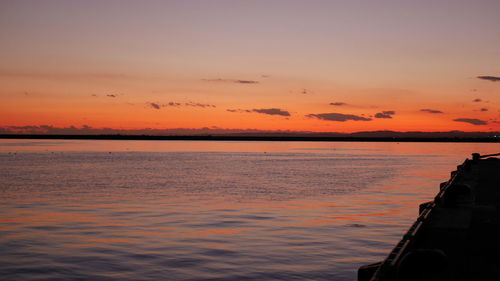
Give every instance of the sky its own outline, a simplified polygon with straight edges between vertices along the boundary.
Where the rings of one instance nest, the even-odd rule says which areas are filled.
[[[316,1],[312,0],[222,1],[130,1],[86,0],[44,1],[1,0],[0,8],[0,127],[15,128],[46,125],[55,127],[137,129],[205,128],[329,132],[348,132],[386,130],[403,131],[500,131],[500,0],[458,1],[388,1]]]

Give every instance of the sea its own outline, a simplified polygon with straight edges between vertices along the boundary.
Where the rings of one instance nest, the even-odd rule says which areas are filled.
[[[0,143],[0,279],[5,280],[316,280],[356,280],[358,267],[384,259],[418,215],[418,204],[432,200],[439,189],[439,183],[448,180],[452,171],[474,152],[485,154],[500,152],[499,143],[330,142],[172,141],[91,140],[36,140],[2,139]]]

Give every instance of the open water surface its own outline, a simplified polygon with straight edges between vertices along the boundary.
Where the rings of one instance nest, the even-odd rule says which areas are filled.
[[[358,266],[384,258],[417,216],[419,203],[431,200],[438,190],[439,183],[448,179],[451,171],[473,152],[496,153],[500,148],[499,144],[451,143],[367,143],[345,142],[234,142],[180,141],[0,140],[0,280],[355,280]]]

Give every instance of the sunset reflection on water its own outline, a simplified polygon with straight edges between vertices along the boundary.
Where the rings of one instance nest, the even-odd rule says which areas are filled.
[[[383,259],[417,215],[418,204],[433,198],[441,182],[448,179],[450,171],[472,152],[488,153],[499,149],[498,144],[365,143],[251,142],[91,141],[58,141],[0,140],[0,175],[2,179],[0,217],[0,274],[6,280],[52,279],[121,280],[238,280],[283,280],[298,279],[327,280],[355,280],[357,266]]]

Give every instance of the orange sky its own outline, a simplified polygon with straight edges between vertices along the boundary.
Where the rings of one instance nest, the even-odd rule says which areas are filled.
[[[353,132],[379,130],[414,131],[500,131],[500,30],[500,3],[496,1],[386,1],[374,4],[370,1],[212,1],[97,1],[1,1],[0,6],[0,95],[0,127],[37,125],[106,127],[128,129],[155,128],[194,128],[211,127],[243,129]],[[492,76],[482,80],[477,76]]]

